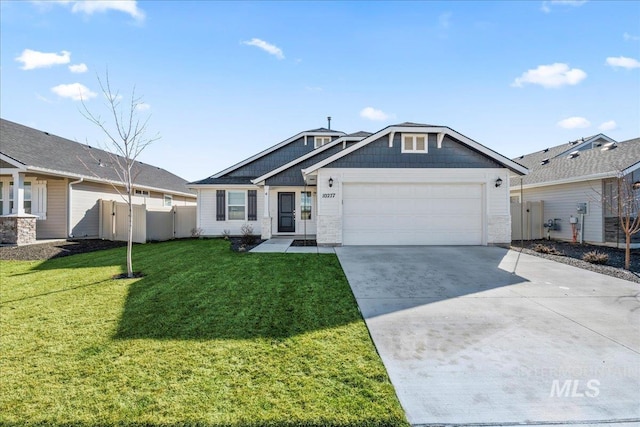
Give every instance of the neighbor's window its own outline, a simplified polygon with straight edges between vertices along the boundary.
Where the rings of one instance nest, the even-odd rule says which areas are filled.
[[[402,136],[402,153],[427,153],[428,134],[406,134]]]
[[[31,182],[24,181],[24,202],[23,206],[25,213],[30,214],[31,212]],[[13,189],[14,183],[10,181],[9,186],[9,205],[10,213],[12,213],[14,205],[13,196]]]
[[[163,202],[164,200],[164,206],[167,207],[171,207],[172,205],[173,200],[172,195],[169,195],[165,194],[164,197]]]
[[[228,220],[245,220],[245,209],[246,205],[245,192],[243,191],[228,191]]]
[[[311,192],[301,192],[301,219],[304,220],[311,220],[311,209],[312,205],[311,198]]]
[[[135,189],[134,192],[134,194],[138,196],[149,197],[150,194],[148,190],[143,190]]]
[[[3,210],[4,206],[4,201],[3,192],[4,194],[3,187],[3,182],[0,181],[0,215],[2,215],[4,214]]]
[[[332,141],[330,136],[315,136],[314,139],[314,148],[318,148]]]

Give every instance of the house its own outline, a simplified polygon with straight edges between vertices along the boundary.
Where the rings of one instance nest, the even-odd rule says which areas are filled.
[[[360,132],[350,134],[325,128],[301,132],[247,159],[209,177],[189,184],[198,194],[197,223],[204,235],[240,234],[243,225],[248,224],[265,239],[274,236],[315,236],[319,245],[482,245],[510,243],[509,181],[511,173],[521,175],[527,172],[525,167],[495,152],[448,127],[407,122],[387,127],[374,133]]]
[[[94,238],[99,236],[99,200],[124,201],[118,192],[124,189],[115,169],[109,163],[113,155],[102,150],[0,118],[0,213],[8,223],[11,217],[23,225],[17,228],[27,230],[31,222],[35,222],[35,239],[66,238]],[[134,203],[153,207],[169,209],[174,205],[196,205],[196,195],[185,187],[185,180],[161,168],[137,162],[135,166],[139,173],[135,180],[135,192]],[[31,239],[27,238],[19,241],[26,242]]]
[[[617,176],[626,176],[632,183],[640,180],[640,137],[619,143],[602,133],[518,157],[513,160],[526,166],[530,171],[529,175],[511,178],[511,198],[513,202],[542,202],[544,223],[551,221],[551,227],[547,227],[551,238],[563,240],[573,240],[575,232],[576,241],[582,240],[589,243],[615,245],[624,240],[624,233],[619,229],[616,208]],[[639,236],[635,235],[635,242],[640,242]],[[512,213],[519,215],[513,208]]]

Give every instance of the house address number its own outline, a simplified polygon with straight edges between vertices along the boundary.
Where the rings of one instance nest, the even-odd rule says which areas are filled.
[[[322,193],[322,198],[335,198],[336,193]]]

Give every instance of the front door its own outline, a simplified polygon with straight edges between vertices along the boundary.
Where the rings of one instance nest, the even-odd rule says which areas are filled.
[[[278,192],[278,232],[295,232],[295,192]]]

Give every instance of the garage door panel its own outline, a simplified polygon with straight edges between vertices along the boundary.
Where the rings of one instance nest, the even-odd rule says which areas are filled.
[[[482,244],[483,236],[482,189],[481,185],[459,184],[455,185],[441,184],[347,184],[343,185],[343,244],[348,245],[472,245]]]

